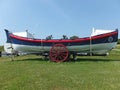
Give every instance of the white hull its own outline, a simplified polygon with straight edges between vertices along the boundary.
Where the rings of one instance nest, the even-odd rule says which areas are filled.
[[[115,42],[111,43],[107,43],[101,44],[88,45],[74,46],[67,46],[67,47],[70,53],[72,50],[72,52],[81,53],[91,53],[89,52],[96,54],[105,54],[111,50],[111,49],[115,48],[115,47],[117,43]],[[22,52],[26,53],[24,52],[29,53],[36,53],[49,52],[51,47],[46,46],[48,47],[42,46],[35,46],[23,45],[13,44],[11,45],[10,43],[6,43],[4,46],[5,51],[8,53],[12,53],[14,51]],[[12,48],[11,47],[13,47],[13,51]]]

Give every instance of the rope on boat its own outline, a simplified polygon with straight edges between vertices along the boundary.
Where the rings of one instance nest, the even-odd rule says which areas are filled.
[[[90,35],[90,56],[92,56],[92,40]]]
[[[44,52],[43,40],[41,38],[41,47]]]

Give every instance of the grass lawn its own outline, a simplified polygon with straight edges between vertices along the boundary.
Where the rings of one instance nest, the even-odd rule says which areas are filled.
[[[79,56],[77,61],[73,62],[70,62],[56,63],[41,59],[40,56],[31,55],[15,57],[15,61],[11,61],[10,58],[6,57],[4,57],[0,58],[0,90],[119,90],[120,86],[120,45],[118,45],[116,49],[112,50],[108,56]]]

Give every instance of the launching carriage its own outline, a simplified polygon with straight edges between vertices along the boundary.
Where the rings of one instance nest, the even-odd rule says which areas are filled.
[[[17,35],[16,35],[5,29],[6,34],[7,38],[5,49],[7,46],[7,50],[10,46],[12,47],[12,51],[16,52],[32,53],[39,54],[43,54],[47,53],[49,56],[50,60],[56,62],[60,62],[67,61],[69,59],[70,55],[74,55],[72,56],[74,57],[80,53],[95,54],[105,54],[112,50],[116,45],[117,44],[118,36],[118,29],[114,30],[93,30],[93,31],[90,37],[79,38],[73,39],[63,38],[65,39],[54,39],[50,38],[42,39],[36,39],[33,37],[25,37]]]

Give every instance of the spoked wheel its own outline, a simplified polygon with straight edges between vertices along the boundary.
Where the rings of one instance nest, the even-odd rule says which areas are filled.
[[[58,62],[62,62],[67,60],[68,58],[68,49],[66,48],[67,47],[62,44],[55,44],[50,50],[50,57],[51,61]]]

